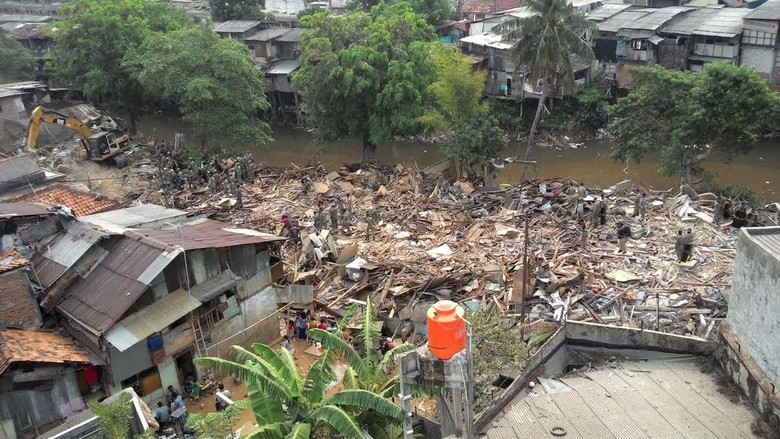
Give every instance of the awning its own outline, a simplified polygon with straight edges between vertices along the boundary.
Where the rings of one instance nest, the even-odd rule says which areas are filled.
[[[657,45],[665,39],[661,37],[656,35],[652,35],[648,40],[651,44]]]
[[[201,306],[201,302],[185,290],[180,289],[167,295],[145,308],[129,316],[111,327],[105,335],[106,340],[121,352],[144,340],[151,335],[161,331],[182,317]]]
[[[229,289],[233,288],[236,284],[238,277],[229,270],[225,270],[218,275],[194,286],[190,290],[191,294],[202,303],[204,303],[218,296]]]

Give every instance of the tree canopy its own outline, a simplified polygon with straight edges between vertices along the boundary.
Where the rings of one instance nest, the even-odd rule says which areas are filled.
[[[30,51],[17,41],[13,39],[5,28],[0,27],[0,63],[3,67],[0,70],[0,81],[7,82],[29,79],[34,78],[35,68],[35,59],[33,55]]]
[[[63,6],[64,20],[58,24],[54,37],[54,45],[51,65],[57,78],[82,85],[86,94],[95,101],[101,102],[116,110],[127,112],[132,126],[146,103],[152,99],[137,80],[133,78],[124,61],[130,53],[143,46],[145,39],[152,34],[170,32],[193,24],[193,19],[182,10],[176,9],[165,3],[147,0],[76,0]]]
[[[410,4],[414,11],[425,16],[430,24],[435,24],[443,20],[448,20],[452,18],[455,11],[455,3],[450,0],[406,0]]]
[[[544,102],[551,92],[553,87],[558,86],[565,90],[572,91],[574,84],[574,72],[571,55],[577,55],[591,60],[595,58],[592,48],[584,39],[585,35],[597,33],[596,25],[585,18],[584,14],[576,10],[568,0],[527,0],[526,5],[530,15],[520,18],[512,18],[498,26],[498,32],[506,33],[503,40],[515,44],[510,54],[517,66],[525,66],[527,73],[526,80],[530,79],[535,83],[541,79],[541,94],[532,126],[529,134],[526,152],[526,161],[533,145],[534,136],[543,112]]]
[[[146,39],[145,44],[129,56],[125,65],[132,70],[132,77],[149,92],[176,103],[184,118],[192,122],[201,140],[214,139],[248,143],[267,143],[271,138],[270,127],[260,119],[263,111],[270,108],[263,90],[262,79],[252,59],[247,55],[245,46],[234,40],[221,38],[211,30],[210,23],[203,24],[170,32],[151,35]]]
[[[426,114],[419,120],[448,137],[442,149],[446,156],[456,160],[462,169],[474,175],[479,175],[492,158],[499,154],[506,145],[508,140],[495,117],[491,114],[491,107],[486,103],[480,103],[486,80],[486,73],[482,71],[474,71],[470,61],[455,48],[440,46],[432,52],[432,59],[436,68],[437,79],[429,88],[433,104]]]
[[[771,91],[766,82],[748,67],[739,67],[723,63],[706,64],[702,72],[697,73],[673,71],[658,67],[632,69],[633,87],[628,96],[619,100],[611,109],[611,122],[608,130],[617,140],[611,156],[617,160],[638,162],[650,152],[659,152],[659,173],[666,175],[680,175],[685,183],[696,183],[706,176],[701,163],[718,150],[727,161],[737,154],[747,152],[767,121],[780,119],[780,95]]]
[[[423,112],[426,90],[435,78],[435,70],[430,58],[431,43],[436,38],[433,28],[406,3],[381,4],[372,8],[370,12],[356,11],[344,16],[334,16],[324,12],[302,18],[302,23],[313,31],[302,36],[301,67],[293,79],[300,88],[309,122],[315,129],[315,134],[322,139],[332,140],[349,135],[361,136],[363,143],[363,161],[372,161],[377,144],[393,137],[417,131],[420,126],[418,118]]]
[[[264,0],[209,0],[211,14],[214,21],[219,22],[234,20],[265,20],[270,17],[263,11],[264,5]]]

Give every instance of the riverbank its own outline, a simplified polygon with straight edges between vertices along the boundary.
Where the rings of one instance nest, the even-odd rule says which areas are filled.
[[[657,162],[652,155],[640,164],[620,164],[610,158],[611,142],[595,140],[586,143],[587,148],[539,149],[534,150],[530,159],[539,161],[539,178],[571,178],[589,185],[606,187],[629,176],[639,185],[660,190],[666,190],[679,185],[679,179],[657,175]],[[336,170],[346,163],[359,162],[361,150],[360,140],[356,138],[346,138],[335,142],[317,143],[310,133],[288,127],[274,127],[274,141],[267,145],[246,145],[234,147],[238,152],[252,152],[256,161],[275,166],[304,166],[309,162],[321,162],[328,170]],[[780,139],[759,142],[749,155],[737,157],[730,163],[725,163],[717,155],[705,165],[706,170],[717,174],[716,182],[722,185],[738,185],[748,187],[756,191],[761,199],[767,202],[780,200],[780,178],[777,171],[780,167]],[[377,151],[377,161],[385,165],[406,164],[422,168],[443,159],[437,144],[393,141],[380,145]],[[157,116],[142,118],[139,124],[140,131],[147,136],[171,140],[177,131],[188,134],[189,130],[185,123],[176,119]],[[510,165],[499,174],[499,181],[514,184],[521,180],[522,166]],[[512,141],[503,156],[524,155],[525,145]],[[216,139],[206,144],[217,145]]]

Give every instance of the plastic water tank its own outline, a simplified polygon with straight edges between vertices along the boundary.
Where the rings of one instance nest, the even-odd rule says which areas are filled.
[[[429,346],[432,353],[438,358],[442,360],[448,360],[461,351],[466,348],[467,341],[466,332],[466,325],[463,319],[464,313],[464,309],[453,301],[444,300],[436,303],[428,309],[427,314],[429,337]]]

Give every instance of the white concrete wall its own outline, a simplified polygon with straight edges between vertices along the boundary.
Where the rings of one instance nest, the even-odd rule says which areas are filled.
[[[208,353],[210,356],[226,354],[232,345],[250,345],[256,342],[269,344],[277,340],[281,334],[278,319],[273,315],[277,310],[276,295],[275,288],[269,286],[240,303],[242,313],[234,317],[219,328],[211,333],[211,342]],[[270,317],[261,322],[260,321],[269,316]]]
[[[766,74],[767,75],[771,73],[775,62],[775,53],[773,47],[767,47],[743,45],[742,50],[742,56],[741,65],[745,65],[753,67],[758,73]]]
[[[780,385],[780,317],[780,255],[774,255],[759,245],[742,229],[740,233],[737,248],[737,254],[734,265],[733,287],[729,297],[729,305],[727,321],[742,348],[746,349],[773,383]],[[780,228],[772,228],[777,230],[780,237]]]

